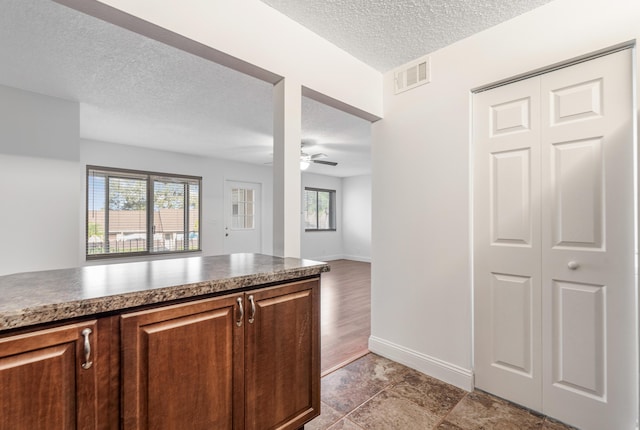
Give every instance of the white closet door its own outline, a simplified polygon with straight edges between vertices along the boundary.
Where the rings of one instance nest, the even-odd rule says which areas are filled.
[[[634,428],[637,417],[638,402],[635,276],[634,143],[633,93],[630,49],[474,95],[474,137],[475,163],[474,214],[475,367],[477,387],[587,430]]]
[[[540,222],[540,171],[539,78],[534,78],[474,95],[474,120],[475,181],[474,186],[475,342],[475,384],[479,388],[536,410],[542,409],[541,383]]]
[[[626,50],[541,76],[542,138],[542,194],[543,342],[543,412],[584,429],[629,429],[634,427],[637,413],[637,386],[635,268],[633,112],[631,50]]]

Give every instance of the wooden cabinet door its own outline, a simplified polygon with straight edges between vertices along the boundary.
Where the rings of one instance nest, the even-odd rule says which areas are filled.
[[[217,429],[242,429],[244,388],[242,376],[243,330],[240,308],[237,299],[243,296],[236,295],[197,301],[127,314],[121,317],[121,338],[123,349],[122,364],[122,405],[124,429],[147,429],[151,430],[174,429],[204,430]]]
[[[320,407],[319,314],[319,280],[315,279],[246,293],[246,306],[245,387],[246,391],[245,416],[245,426],[246,430],[299,429],[306,422],[319,414]]]
[[[97,353],[97,320],[68,325],[0,339],[0,385],[2,393],[0,397],[0,429],[4,430],[31,429],[95,429],[100,428],[97,403],[98,395],[98,369],[101,365]],[[82,331],[90,328],[87,353],[92,348],[90,357],[91,366],[86,365],[84,337]]]

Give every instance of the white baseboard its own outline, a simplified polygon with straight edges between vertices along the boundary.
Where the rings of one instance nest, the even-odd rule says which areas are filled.
[[[326,261],[331,261],[336,260],[343,259],[343,255],[328,255],[324,256],[321,256],[309,258],[310,260],[328,262]]]
[[[472,371],[427,355],[412,350],[377,337],[371,336],[368,343],[370,351],[384,357],[402,364],[467,391],[473,391],[474,385]]]
[[[371,263],[371,257],[362,257],[358,256],[346,255],[338,254],[340,255],[331,255],[315,257],[308,258],[306,259],[317,261],[325,261],[323,262],[330,261],[339,260],[343,259],[357,261]]]
[[[371,263],[371,257],[358,256],[352,255],[345,255],[344,254],[343,259],[361,262]]]

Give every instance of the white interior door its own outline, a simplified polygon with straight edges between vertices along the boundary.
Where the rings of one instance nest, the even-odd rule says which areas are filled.
[[[635,427],[638,401],[637,386],[635,251],[634,170],[631,50],[625,50],[474,96],[475,183],[474,194],[475,369],[476,386],[584,429],[619,429]]]
[[[225,183],[225,227],[224,250],[226,254],[237,253],[261,253],[261,184],[256,183],[232,181],[227,180]]]
[[[635,426],[637,411],[637,386],[635,270],[633,111],[631,50],[626,50],[541,76],[542,112],[542,209],[543,325],[543,411],[585,429],[629,429]]]
[[[539,80],[535,78],[474,95],[475,171],[474,195],[475,245],[475,382],[477,387],[535,410],[541,410],[541,331],[540,190],[540,117],[531,113],[539,111]]]

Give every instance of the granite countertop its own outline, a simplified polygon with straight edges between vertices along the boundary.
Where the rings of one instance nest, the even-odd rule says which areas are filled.
[[[317,275],[330,269],[326,263],[294,258],[282,258],[259,254],[232,254],[219,256],[182,258],[128,263],[109,264],[57,270],[20,273],[0,277],[0,332],[10,329],[128,309],[143,305],[159,303],[209,294],[231,292],[238,289]]]

